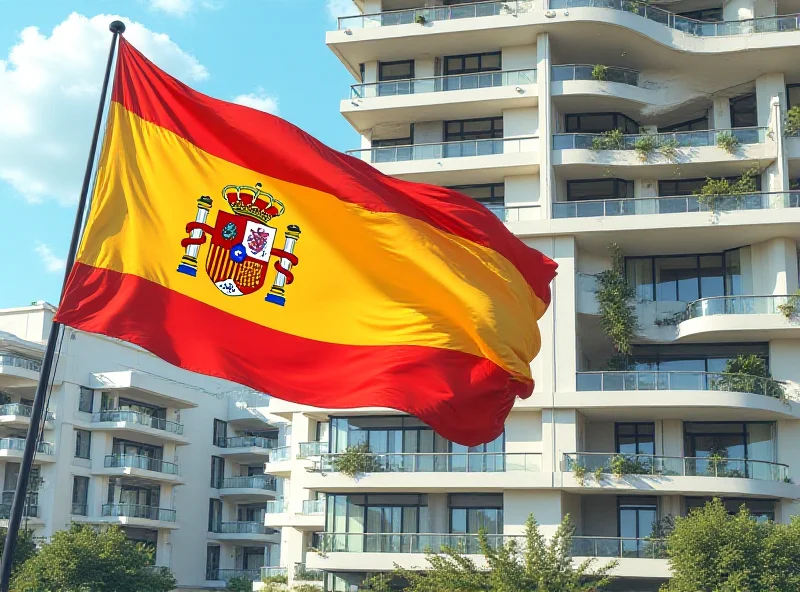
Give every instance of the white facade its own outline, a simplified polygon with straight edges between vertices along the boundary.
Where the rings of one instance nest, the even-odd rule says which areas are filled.
[[[223,589],[226,580],[238,574],[258,580],[261,567],[277,560],[278,536],[263,525],[263,514],[268,503],[280,495],[280,482],[262,474],[269,447],[277,446],[278,429],[262,414],[244,405],[264,401],[237,385],[180,370],[137,347],[111,339],[66,329],[61,347],[42,442],[33,463],[41,481],[34,485],[27,523],[37,536],[47,537],[75,522],[121,525],[130,537],[154,545],[156,564],[170,567],[183,590]],[[0,447],[0,478],[4,479],[0,517],[8,517],[44,349],[54,310],[49,304],[39,303],[28,307],[0,310]],[[217,478],[212,477],[212,460],[216,456]],[[212,502],[219,513],[210,518]]]
[[[399,178],[460,188],[495,211],[522,240],[556,260],[560,271],[552,286],[553,304],[540,323],[543,346],[532,366],[536,393],[513,407],[502,442],[468,454],[380,408],[350,412],[305,408],[272,399],[268,411],[291,422],[291,447],[267,464],[266,473],[285,478],[283,500],[265,522],[282,530],[280,564],[294,581],[313,580],[332,590],[355,590],[366,573],[391,570],[394,563],[424,569],[423,547],[475,539],[451,536],[483,525],[503,536],[519,535],[530,512],[549,535],[568,513],[576,526],[575,555],[619,558],[615,590],[654,591],[670,575],[667,563],[647,539],[654,518],[681,515],[710,496],[721,496],[732,510],[744,502],[756,514],[783,522],[798,511],[797,462],[792,453],[799,443],[800,319],[784,317],[779,308],[798,288],[800,194],[792,192],[800,173],[800,140],[784,133],[784,114],[798,102],[800,23],[791,3],[754,0],[702,3],[686,0],[665,4],[669,11],[623,0],[510,0],[476,3],[453,0],[356,0],[361,16],[342,18],[326,42],[355,79],[340,111],[364,138],[356,155]],[[605,371],[613,347],[600,329],[595,275],[610,267],[609,244],[617,243],[625,257],[629,281],[635,285],[639,332],[626,374]],[[756,167],[758,191],[745,197],[725,199],[711,212],[694,195],[709,177],[736,177]],[[353,480],[331,469],[331,454],[362,440],[369,441],[381,469]],[[726,360],[752,353],[767,361],[775,382],[725,386]],[[615,453],[639,453],[641,463],[619,478],[607,474],[598,482],[592,470],[609,466]],[[596,134],[618,128],[629,136],[613,149],[602,149]],[[702,459],[726,454],[724,465]],[[636,134],[659,134],[640,142]]]

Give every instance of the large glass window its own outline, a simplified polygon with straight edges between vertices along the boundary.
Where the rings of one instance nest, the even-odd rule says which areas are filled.
[[[632,198],[634,197],[634,182],[621,179],[590,179],[586,180],[567,181],[567,201],[598,200]]]
[[[91,413],[93,410],[93,401],[94,391],[86,387],[80,387],[78,410],[84,412]]]
[[[71,513],[74,515],[79,515],[86,516],[88,508],[88,497],[89,477],[81,476],[73,476],[72,507]]]
[[[457,534],[477,534],[482,531],[489,535],[489,541],[492,545],[497,539],[491,535],[503,535],[503,497],[499,494],[450,494],[448,503],[450,511],[450,533]],[[476,537],[469,537],[465,539],[468,553],[478,553],[480,549]]]
[[[705,130],[708,130],[708,119],[707,115],[702,117],[686,121],[671,125],[657,128],[659,133],[682,132]]]
[[[640,557],[647,548],[648,543],[647,538],[652,534],[653,526],[657,519],[657,497],[632,496],[630,497],[618,497],[618,533],[622,539],[622,557]]]
[[[497,210],[498,214],[502,212],[505,205],[505,183],[495,183],[493,184],[469,185],[453,186],[449,188],[460,192],[474,199],[489,209],[493,211]]]
[[[695,20],[709,22],[719,22],[723,20],[723,15],[722,8],[709,8],[707,9],[677,13],[681,16]]]
[[[405,80],[414,78],[414,60],[402,60],[404,61],[384,62],[379,63],[379,70],[378,75],[379,81],[384,81]]]
[[[222,500],[213,498],[209,500],[208,528],[208,532],[221,532],[222,516]]]
[[[713,461],[697,460],[695,470],[700,474],[722,474],[726,476],[757,477],[761,474],[768,475],[770,470],[768,465],[743,461],[758,461],[775,462],[774,422],[684,422],[684,444],[686,456],[701,459],[713,457],[721,460]]]
[[[691,179],[669,180],[659,181],[659,196],[692,196],[698,194],[707,182],[707,178],[695,178]],[[761,176],[757,175],[754,180],[757,191],[761,191]],[[729,182],[734,183],[738,181],[740,177],[725,177]]]
[[[219,580],[220,556],[220,546],[215,545],[207,547],[206,574],[206,580],[211,581]]]
[[[639,133],[639,124],[632,119],[620,113],[615,113],[597,113],[569,114],[565,116],[565,125],[567,133],[581,133],[594,134],[619,129],[625,134],[635,134]]]
[[[224,479],[225,462],[224,458],[213,456],[211,458],[211,488],[222,488]]]
[[[156,486],[141,486],[128,483],[122,483],[119,487],[120,491],[119,500],[119,504],[157,507],[160,505],[160,487]],[[113,480],[109,481],[108,503],[114,503],[115,499],[114,493]]]
[[[484,118],[467,120],[449,121],[445,122],[445,142],[451,142],[460,141],[499,138],[503,138],[503,117],[495,117],[493,118]]]
[[[634,288],[639,301],[690,302],[702,298],[730,295],[737,295],[742,293],[741,273],[738,249],[723,253],[635,258],[626,258],[626,273],[629,282]]]
[[[731,125],[734,128],[747,127],[754,127],[758,125],[757,120],[757,107],[756,94],[753,93],[730,99],[730,107]]]
[[[112,445],[112,453],[116,455],[142,456],[159,460],[163,459],[163,448],[161,447],[122,439],[114,438]]]
[[[214,419],[213,428],[213,444],[217,446],[225,446],[225,441],[227,438],[227,422],[218,419]]]
[[[655,454],[655,427],[653,422],[619,422],[615,424],[615,444],[617,453],[634,455],[639,454],[651,455]]]
[[[90,459],[91,439],[91,432],[87,430],[75,429],[76,437],[75,458]]]
[[[444,75],[453,75],[496,71],[502,70],[501,52],[490,52],[486,53],[450,56],[444,57]]]
[[[787,108],[791,108],[795,106],[800,105],[800,84],[786,84],[787,100]]]
[[[723,344],[647,345],[633,345],[630,366],[630,370],[669,372],[724,372],[728,361],[736,358],[740,355],[755,355],[769,362],[767,344]],[[690,390],[698,388],[690,382],[686,388]],[[691,381],[692,377],[686,379]]]
[[[776,500],[771,500],[740,498],[722,498],[722,502],[729,514],[734,514],[738,513],[742,505],[746,507],[754,519],[759,522],[774,521]],[[687,516],[692,510],[704,507],[708,503],[713,500],[709,497],[686,497],[685,502]]]

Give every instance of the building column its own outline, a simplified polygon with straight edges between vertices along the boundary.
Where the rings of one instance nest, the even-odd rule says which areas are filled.
[[[730,99],[727,97],[715,97],[713,101],[712,113],[712,120],[711,125],[712,129],[731,129],[730,104]]]
[[[552,204],[554,197],[554,184],[552,164],[552,120],[551,97],[551,61],[549,35],[546,33],[542,33],[537,36],[537,70],[536,74],[537,80],[538,95],[539,133],[540,185],[539,198],[542,212],[540,218],[545,219],[552,219]]]

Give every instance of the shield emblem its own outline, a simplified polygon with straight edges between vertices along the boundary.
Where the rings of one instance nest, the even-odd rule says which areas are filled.
[[[220,211],[217,215],[216,226],[211,238],[211,242],[206,262],[206,270],[213,283],[225,294],[231,296],[247,295],[257,291],[263,287],[269,268],[269,261],[277,230],[261,221],[247,216]]]

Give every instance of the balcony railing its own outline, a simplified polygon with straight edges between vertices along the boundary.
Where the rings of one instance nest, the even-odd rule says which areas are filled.
[[[278,514],[285,513],[288,508],[288,503],[283,500],[272,500],[267,502],[266,503],[265,514]]]
[[[269,462],[277,462],[286,461],[290,460],[290,454],[291,446],[283,446],[281,447],[272,448],[269,453]]]
[[[597,372],[578,372],[577,377],[577,388],[578,392],[595,391],[661,391],[680,390],[703,391],[723,391],[762,395],[782,399],[787,396],[787,385],[773,379],[739,374],[678,371],[659,372],[655,371],[599,371]]]
[[[447,547],[456,549],[464,553],[475,554],[480,553],[479,534],[428,534],[406,533],[319,533],[318,542],[321,546],[319,550],[326,552],[400,553],[423,553],[427,550],[438,552]],[[490,547],[496,549],[502,546],[505,542],[514,538],[523,541],[523,536],[489,534],[486,539]]]
[[[553,202],[553,218],[597,217],[707,212],[711,209],[700,201],[699,195],[686,196],[612,199],[600,200],[585,200],[570,202]],[[716,197],[714,211],[743,211],[794,208],[800,208],[800,192],[767,192]]]
[[[351,87],[351,99],[392,96],[475,89],[509,86],[530,85],[536,83],[536,69],[531,69],[521,70],[493,71],[474,73],[388,81],[353,85]]]
[[[324,514],[325,510],[325,499],[317,499],[315,500],[303,500],[302,505],[302,515],[315,515]]]
[[[602,80],[595,77],[593,73],[596,66],[592,65],[578,64],[573,64],[569,65],[557,65],[552,67],[552,82],[569,81],[586,81],[590,80],[620,83],[638,87],[640,72],[627,68],[606,66]]]
[[[422,23],[502,15],[514,15],[533,11],[535,6],[534,0],[495,0],[447,6],[390,11],[347,17],[339,17],[338,22],[338,30],[357,29],[418,23]]]
[[[245,578],[251,581],[255,582],[260,580],[260,569],[218,569],[209,569],[206,574],[206,579],[209,581],[224,581],[226,582],[234,578]]]
[[[39,505],[26,504],[23,509],[23,516],[29,518],[39,518]],[[10,519],[11,503],[2,503],[0,506],[0,519],[6,520]]]
[[[38,496],[38,492],[29,489],[36,484],[29,484],[29,488],[24,508],[24,515],[30,518],[35,518],[39,516]],[[0,519],[9,519],[10,509],[15,497],[15,491],[3,491],[0,497]]]
[[[278,577],[286,577],[288,574],[288,569],[285,567],[268,567],[266,566],[261,568],[260,575],[262,580],[267,578]]]
[[[104,463],[104,468],[134,468],[157,472],[172,475],[179,475],[179,468],[177,464],[164,461],[159,459],[143,456],[124,454],[113,454],[105,456]]]
[[[306,568],[305,563],[296,563],[294,567],[294,579],[297,581],[323,581],[324,572],[322,570]]]
[[[745,128],[723,129],[647,134],[626,134],[622,136],[619,145],[609,145],[608,137],[601,134],[582,134],[576,133],[554,134],[553,139],[553,150],[574,149],[605,150],[635,150],[637,141],[643,138],[653,138],[656,149],[661,146],[668,145],[675,148],[686,148],[709,147],[717,146],[717,139],[722,134],[729,134],[736,138],[741,145],[764,143],[766,135],[766,128],[760,127],[749,127]]]
[[[634,455],[607,453],[566,453],[564,457],[564,471],[573,471],[576,466],[582,467],[588,474],[602,469],[603,473],[613,473],[615,469],[627,475],[673,476],[743,478],[768,481],[789,482],[788,465],[767,461],[731,458],[687,457],[674,457],[647,455]]]
[[[2,352],[4,353],[0,353],[0,366],[3,366],[19,368],[35,372],[40,372],[41,368],[41,363],[40,361],[27,358],[13,354]]]
[[[86,516],[88,515],[88,505],[85,503],[71,503],[71,515]]]
[[[538,138],[531,136],[522,138],[495,138],[459,141],[372,148],[347,151],[352,155],[372,163],[402,162],[406,161],[483,156],[534,151],[538,146]]]
[[[298,458],[303,459],[320,456],[323,453],[328,453],[328,442],[322,442],[314,441],[312,442],[301,442],[299,445],[299,449]]]
[[[278,440],[271,438],[267,438],[256,436],[237,436],[239,437],[221,438],[217,440],[217,446],[224,448],[240,448],[253,447],[267,449],[272,449],[276,447]]]
[[[255,476],[247,476],[231,477],[223,479],[222,489],[258,489],[268,491],[276,491],[277,487],[277,481],[275,477],[264,475],[259,475]]]
[[[102,507],[102,516],[107,517],[119,517],[136,518],[168,522],[176,522],[176,510],[172,509],[166,509],[153,506],[129,504],[104,504]]]
[[[0,416],[18,416],[30,418],[32,414],[32,407],[21,403],[10,403],[8,404],[0,405]],[[49,421],[53,421],[55,417],[53,413],[48,411],[45,418]]]
[[[740,35],[771,32],[792,31],[800,30],[800,25],[797,15],[774,16],[736,21],[708,22],[687,18],[644,3],[631,0],[551,0],[549,6],[551,10],[578,8],[584,7],[605,8],[636,14],[650,20],[690,35],[704,37],[714,37]]]
[[[21,438],[15,438],[4,438],[0,439],[0,450],[11,450],[24,451],[25,445],[25,439]],[[54,446],[52,443],[44,442],[38,442],[36,450],[37,453],[47,455],[54,455]]]
[[[140,425],[182,436],[185,427],[182,424],[155,417],[144,413],[126,410],[104,410],[94,414],[92,420],[94,423],[105,422],[123,422]]]
[[[677,315],[676,319],[678,323],[691,319],[710,316],[721,315],[773,314],[781,314],[779,306],[789,303],[796,296],[788,295],[771,295],[769,296],[724,296],[699,299],[688,304],[686,311]]]
[[[666,545],[664,540],[659,539],[581,536],[575,536],[572,540],[572,546],[571,555],[579,557],[620,558],[640,558],[661,559],[666,558]]]
[[[363,472],[469,472],[480,473],[503,472],[536,472],[541,470],[541,453],[504,453],[392,453],[386,454],[370,453],[364,458],[365,468],[371,469]],[[335,466],[336,460],[342,453],[336,454],[324,454],[313,469],[319,472],[336,472]]]
[[[222,522],[219,528],[216,532],[222,534],[253,534],[266,535],[273,534],[274,530],[265,526],[262,522],[238,521],[236,522]]]

